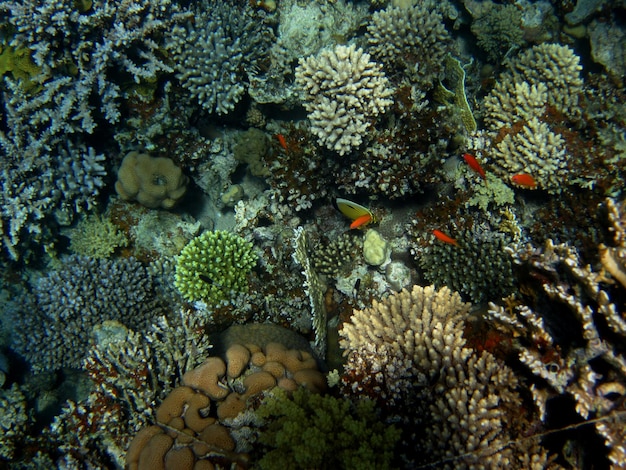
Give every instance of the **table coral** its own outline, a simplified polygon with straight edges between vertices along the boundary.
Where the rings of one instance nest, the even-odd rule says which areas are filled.
[[[215,305],[230,299],[233,294],[244,292],[247,288],[247,275],[257,262],[257,256],[254,251],[251,243],[232,233],[225,231],[208,231],[195,238],[184,247],[177,260],[175,278],[175,285],[186,300],[194,301],[199,300]]]

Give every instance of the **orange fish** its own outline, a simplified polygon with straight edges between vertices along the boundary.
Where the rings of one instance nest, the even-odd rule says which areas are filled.
[[[354,229],[365,225],[371,222],[372,222],[373,218],[371,214],[365,214],[361,216],[360,216],[353,220],[351,224],[350,225],[350,229]]]
[[[287,142],[283,134],[276,134],[275,136],[277,139],[282,148],[286,151],[288,151],[288,147]]]
[[[457,246],[458,245],[456,239],[454,239],[442,232],[442,231],[436,229],[432,231],[432,232],[435,237],[441,241],[446,243],[449,244]]]
[[[511,181],[516,185],[528,188],[536,188],[537,184],[533,177],[529,174],[525,173],[520,173],[512,176]]]
[[[466,153],[464,155],[463,153],[463,158],[470,168],[476,172],[485,180],[486,180],[486,175],[484,170],[477,160],[473,155]]]

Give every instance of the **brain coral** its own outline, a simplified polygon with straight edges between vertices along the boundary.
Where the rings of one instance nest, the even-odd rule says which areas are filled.
[[[354,45],[346,46],[339,45],[332,49],[324,49],[318,55],[300,59],[296,72],[296,81],[304,93],[304,107],[308,111],[312,131],[318,138],[319,143],[341,155],[348,153],[363,143],[372,128],[375,118],[382,114],[391,106],[393,90],[380,65],[370,60],[370,55]]]
[[[229,300],[234,293],[243,292],[247,287],[247,276],[250,271],[257,261],[257,256],[253,250],[251,243],[232,233],[225,231],[208,231],[190,241],[180,254],[176,262],[175,285],[186,300],[201,301],[214,305]]]
[[[180,168],[175,165],[171,159],[162,157],[152,157],[147,154],[131,151],[124,158],[118,172],[118,179],[115,185],[116,192],[123,200],[135,200],[146,207],[153,208],[161,207],[169,210],[182,198],[186,191],[188,179],[182,172]]]

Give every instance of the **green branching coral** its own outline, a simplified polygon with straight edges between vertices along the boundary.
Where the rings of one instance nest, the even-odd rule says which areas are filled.
[[[381,422],[374,409],[374,401],[362,400],[354,404],[349,400],[314,394],[302,388],[294,392],[290,400],[283,392],[266,398],[258,410],[257,415],[269,422],[258,440],[269,449],[258,463],[260,469],[295,469],[304,468],[327,469],[356,469],[371,468],[382,469],[391,468],[391,462],[395,445],[400,436],[400,431],[393,426],[388,426]]]
[[[257,261],[257,256],[253,250],[251,243],[232,233],[225,231],[208,231],[190,241],[181,252],[177,260],[175,276],[175,285],[186,300],[193,301],[203,301],[210,305],[216,305],[231,298],[232,294],[242,292],[247,289],[247,275]]]
[[[92,214],[79,222],[75,229],[71,230],[70,235],[70,249],[76,254],[93,258],[101,259],[110,257],[118,247],[124,247],[128,245],[128,238],[107,218],[97,214]]]

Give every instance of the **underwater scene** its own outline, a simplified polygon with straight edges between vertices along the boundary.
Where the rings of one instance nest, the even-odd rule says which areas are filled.
[[[626,0],[0,0],[0,469],[154,470],[253,469],[626,469]]]

